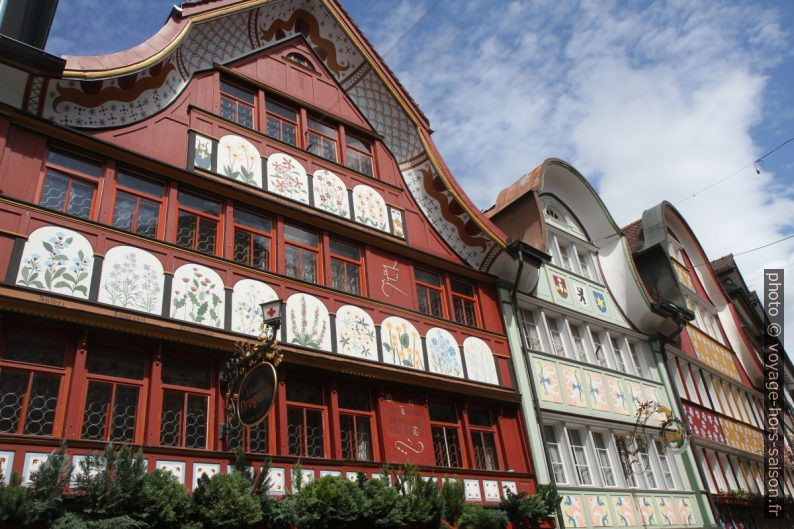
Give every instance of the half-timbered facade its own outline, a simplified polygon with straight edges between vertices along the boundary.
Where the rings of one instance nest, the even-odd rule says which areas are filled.
[[[498,503],[505,489],[534,491],[533,466],[496,285],[498,277],[513,269],[503,233],[478,212],[458,188],[433,145],[427,120],[337,3],[333,0],[261,2],[185,2],[152,39],[128,51],[100,57],[68,57],[62,76],[29,73],[18,105],[3,103],[0,112],[0,444],[4,476],[15,470],[25,479],[63,439],[77,459],[112,442],[142,445],[148,466],[172,471],[191,489],[201,473],[227,472],[231,450],[242,446],[258,467],[265,454],[273,460],[273,493],[282,494],[292,486],[291,468],[300,460],[306,480],[328,475],[380,474],[382,465],[412,463],[427,477],[459,476],[470,501]],[[280,344],[283,354],[275,407],[261,426],[244,429],[224,414],[218,370],[237,342],[257,336],[261,324],[260,302],[283,300]]]
[[[495,206],[485,213],[515,241],[522,241],[514,250],[520,265],[535,270],[534,277],[504,277],[513,287],[501,289],[504,311],[527,414],[539,482],[555,482],[563,497],[559,515],[564,527],[711,527],[714,522],[688,449],[670,450],[658,433],[663,415],[638,416],[638,408],[646,403],[677,409],[671,385],[659,363],[657,333],[671,326],[671,322],[651,311],[650,299],[637,274],[625,239],[590,184],[570,164],[551,158],[499,193]],[[636,446],[637,431],[648,440],[647,446]]]

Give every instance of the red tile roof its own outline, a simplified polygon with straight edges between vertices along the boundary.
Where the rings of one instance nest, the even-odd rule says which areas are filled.
[[[642,220],[639,219],[621,229],[626,237],[632,253],[637,253],[644,248],[644,235],[643,231]]]

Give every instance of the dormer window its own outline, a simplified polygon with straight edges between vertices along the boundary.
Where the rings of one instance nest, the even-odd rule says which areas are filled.
[[[315,70],[315,69],[311,62],[304,56],[296,52],[291,52],[286,55],[285,58],[301,66],[311,70]]]
[[[545,215],[558,221],[563,222],[564,222],[562,215],[554,208],[548,205],[545,209]]]
[[[254,128],[254,119],[256,95],[250,92],[221,80],[221,116],[226,119],[234,122],[246,128]]]

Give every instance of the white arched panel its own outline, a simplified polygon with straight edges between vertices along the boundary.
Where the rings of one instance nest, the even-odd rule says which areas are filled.
[[[152,254],[139,248],[128,246],[117,246],[107,251],[102,268],[98,297],[99,302],[158,315],[162,312],[164,281],[163,267],[160,261]]]
[[[218,147],[217,171],[227,177],[252,186],[262,187],[262,166],[261,159],[258,149],[246,139],[235,135],[226,135],[219,140]]]
[[[425,369],[421,338],[415,327],[405,319],[397,317],[386,317],[381,324],[381,338],[384,362],[400,366],[423,370]]]
[[[267,160],[267,187],[268,191],[285,197],[294,200],[308,204],[309,200],[308,178],[304,167],[295,159],[287,154],[279,153],[274,153]]]
[[[38,229],[31,233],[24,247],[15,284],[88,300],[93,268],[93,249],[85,237],[71,230],[52,226],[47,226]]]
[[[337,310],[335,322],[336,326],[337,353],[370,360],[378,360],[376,332],[373,321],[369,314],[360,308],[350,305],[346,305]]]
[[[425,339],[428,355],[429,369],[433,372],[440,374],[458,377],[463,377],[463,371],[460,350],[456,341],[450,332],[439,328],[432,328],[428,332]]]
[[[346,218],[350,218],[350,208],[348,194],[346,187],[339,177],[330,171],[320,169],[314,172],[312,185],[313,189],[314,207]]]
[[[197,264],[187,264],[178,268],[174,273],[171,297],[171,317],[180,320],[220,328],[224,326],[225,308],[225,295],[224,288],[221,278],[213,269]]]
[[[298,293],[289,297],[286,305],[287,317],[286,342],[310,348],[331,351],[330,322],[328,310],[320,300],[315,297],[306,294]]]
[[[242,279],[235,284],[232,294],[231,331],[257,336],[261,333],[263,320],[260,304],[278,299],[276,292],[268,285],[262,282],[250,279]]]
[[[352,192],[355,220],[360,223],[383,231],[389,231],[387,212],[385,202],[381,195],[374,189],[366,185],[361,184],[354,187]]]
[[[463,348],[468,377],[469,379],[496,385],[499,383],[495,363],[495,359],[489,347],[486,342],[479,338],[473,337],[467,337],[463,343]]]

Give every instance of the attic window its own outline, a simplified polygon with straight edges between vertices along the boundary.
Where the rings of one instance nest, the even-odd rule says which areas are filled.
[[[296,52],[292,52],[287,54],[285,58],[299,65],[314,71],[315,69],[311,62],[304,56]]]
[[[545,215],[556,220],[563,222],[565,222],[565,221],[560,213],[554,208],[548,205],[545,209]]]

